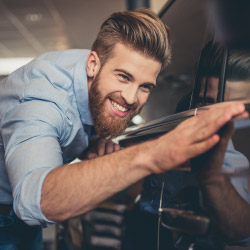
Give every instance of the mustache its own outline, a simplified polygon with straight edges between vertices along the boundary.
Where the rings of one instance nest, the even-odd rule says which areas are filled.
[[[137,109],[139,104],[138,103],[137,101],[131,104],[128,104],[124,98],[123,97],[119,97],[115,96],[111,93],[107,95],[106,98],[109,99],[110,99],[116,102],[124,107],[125,107],[130,110],[135,110]]]

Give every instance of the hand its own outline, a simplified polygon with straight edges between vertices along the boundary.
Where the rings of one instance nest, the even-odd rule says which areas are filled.
[[[116,151],[120,150],[120,148],[119,144],[114,143],[112,140],[108,139],[101,138],[97,136],[91,140],[88,147],[79,157],[79,159],[84,160],[88,160],[92,159],[109,154]]]
[[[229,102],[222,105],[215,105],[208,110],[198,114],[198,115],[183,122],[172,131],[156,140],[154,147],[150,150],[154,151],[156,157],[154,157],[155,168],[153,171],[157,173],[161,173],[177,167],[185,162],[206,152],[215,146],[220,140],[218,132],[221,128],[235,116],[246,116],[245,108],[243,104],[239,102]]]
[[[224,126],[219,132],[221,138],[218,144],[216,145],[211,149],[205,153],[191,160],[190,163],[192,171],[196,174],[199,183],[210,183],[216,181],[224,182],[224,176],[220,175],[220,171],[221,172],[227,146],[230,139],[234,133],[234,128],[232,122],[230,122]]]
[[[217,180],[224,180],[224,176],[220,175],[228,143],[230,139],[233,135],[235,131],[232,121],[223,126],[225,127],[220,129],[219,134],[221,139],[217,145],[205,153],[191,160],[191,166],[192,170],[196,173],[199,182],[206,183],[213,182]],[[246,112],[243,113],[238,115],[234,117],[234,121],[236,119],[243,119],[248,117],[250,115]]]

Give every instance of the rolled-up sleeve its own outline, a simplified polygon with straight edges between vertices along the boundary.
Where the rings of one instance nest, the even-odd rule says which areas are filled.
[[[29,225],[39,225],[46,226],[54,222],[47,219],[43,214],[40,207],[42,186],[44,180],[49,172],[54,168],[63,164],[62,152],[60,144],[64,140],[67,133],[67,129],[64,125],[64,119],[62,113],[54,103],[44,101],[32,100],[18,105],[5,116],[2,125],[2,134],[5,151],[5,160],[6,168],[11,186],[13,195],[13,205],[16,215]]]

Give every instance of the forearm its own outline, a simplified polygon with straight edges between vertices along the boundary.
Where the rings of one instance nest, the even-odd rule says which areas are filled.
[[[242,104],[230,103],[224,108],[218,108],[215,113],[212,108],[205,114],[201,114],[197,117],[192,118],[185,121],[178,126],[172,131],[154,140],[145,142],[139,145],[133,146],[106,156],[83,162],[71,165],[65,165],[52,170],[47,176],[43,184],[41,203],[41,208],[44,215],[50,220],[59,221],[84,213],[94,208],[101,202],[115,193],[120,191],[148,175],[152,173],[162,173],[176,167],[190,159],[206,152],[218,143],[220,137],[215,133],[236,114],[244,112],[244,107]]]
[[[204,204],[222,235],[229,241],[235,241],[250,237],[250,205],[244,200],[240,196],[236,191],[230,181],[230,180],[219,175],[218,177],[206,182],[201,185],[202,194]]]
[[[48,219],[56,221],[61,221],[84,213],[96,207],[101,202],[107,198],[120,191],[151,173],[147,166],[151,159],[149,159],[149,154],[144,154],[147,150],[147,145],[145,142],[144,144],[129,148],[101,157],[92,160],[84,161],[70,165],[65,165],[57,168],[50,172],[43,183],[42,194],[41,207],[44,214]]]

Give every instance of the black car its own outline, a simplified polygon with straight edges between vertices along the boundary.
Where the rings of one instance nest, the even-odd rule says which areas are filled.
[[[121,146],[127,146],[155,138],[174,129],[178,124],[204,110],[212,107],[211,105],[225,101],[244,100],[248,113],[250,109],[250,2],[243,0],[230,0],[224,1],[174,0],[168,2],[160,13],[161,17],[170,28],[172,32],[172,63],[163,70],[158,79],[158,89],[152,95],[141,115],[145,123],[130,127],[119,139]],[[151,221],[151,228],[143,226],[140,230],[143,234],[137,234],[141,242],[137,245],[143,249],[231,249],[228,244],[245,247],[245,249],[250,249],[250,222],[238,226],[246,229],[241,237],[231,234],[229,239],[219,231],[220,223],[203,203],[203,199],[206,200],[195,180],[195,174],[188,162],[184,167],[158,176],[154,175],[145,179],[140,201],[140,208],[144,214],[144,221]],[[248,144],[250,136],[250,119],[231,121],[235,132],[229,144],[221,171],[214,174],[228,176],[235,190],[246,203],[250,203],[250,185],[248,185],[250,153]],[[238,205],[235,200],[232,200],[232,217],[237,216],[234,212],[234,207]],[[221,203],[215,205],[221,207],[226,206],[221,198]],[[160,218],[160,225],[157,227],[158,219],[158,213]],[[199,167],[202,168],[205,163],[201,162]],[[149,237],[156,239],[147,241]],[[238,232],[233,228],[231,232]],[[157,236],[159,242],[156,244]]]

